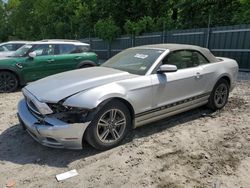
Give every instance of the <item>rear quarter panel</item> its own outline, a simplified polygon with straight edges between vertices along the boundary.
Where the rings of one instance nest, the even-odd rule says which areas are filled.
[[[230,90],[232,90],[235,86],[237,80],[238,70],[238,65],[236,61],[232,59],[226,58],[222,57],[224,58],[219,57],[218,59],[222,60],[217,62],[205,64],[201,66],[203,75],[207,80],[207,84],[206,89],[207,87],[207,92],[209,92],[213,90],[213,88],[218,80],[225,76],[227,76],[230,80]]]

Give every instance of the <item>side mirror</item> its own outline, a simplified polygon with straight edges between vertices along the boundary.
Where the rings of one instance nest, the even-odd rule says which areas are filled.
[[[176,65],[164,64],[166,65],[161,65],[158,70],[157,72],[159,73],[172,72],[176,72],[177,70],[177,66]]]
[[[29,57],[34,58],[36,57],[36,52],[31,52],[27,55],[29,55]]]

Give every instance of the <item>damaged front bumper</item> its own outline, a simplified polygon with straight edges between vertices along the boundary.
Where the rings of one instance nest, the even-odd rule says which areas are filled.
[[[84,133],[90,122],[82,123],[67,123],[55,118],[45,116],[42,121],[30,112],[27,106],[25,99],[24,99],[19,102],[18,107],[18,116],[20,123],[34,139],[43,145],[50,147],[58,148],[77,149],[82,149],[82,145],[83,137]]]

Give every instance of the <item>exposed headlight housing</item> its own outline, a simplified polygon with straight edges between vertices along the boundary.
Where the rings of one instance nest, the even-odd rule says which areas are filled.
[[[26,100],[26,102],[30,110],[37,114],[45,115],[53,113],[53,112],[50,108],[46,103],[43,103],[37,100],[29,91],[24,88],[22,91],[24,96]]]
[[[88,114],[88,110],[87,109],[79,108],[75,107],[65,106],[61,104],[55,104],[49,103],[48,105],[53,112],[53,113],[49,115],[52,116],[65,122],[70,123],[80,123],[84,122]]]

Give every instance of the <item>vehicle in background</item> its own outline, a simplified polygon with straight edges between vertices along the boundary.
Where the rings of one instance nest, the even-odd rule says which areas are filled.
[[[52,147],[78,149],[82,148],[85,140],[94,147],[101,150],[109,149],[117,145],[123,140],[130,129],[162,119],[203,105],[208,105],[213,111],[224,107],[228,100],[229,92],[232,91],[236,84],[238,69],[238,65],[235,60],[227,58],[217,58],[207,49],[198,46],[175,44],[157,44],[137,47],[125,50],[110,59],[99,67],[82,70],[77,70],[51,76],[32,83],[27,86],[22,90],[25,97],[19,102],[18,109],[20,123],[34,139],[44,145]]]
[[[27,43],[29,42],[27,41],[9,41],[11,42],[0,43],[0,57],[3,57],[10,56],[18,49]]]
[[[18,87],[26,84],[26,83],[34,81],[50,75],[55,74],[66,71],[75,69],[96,66],[98,62],[96,53],[90,52],[90,45],[79,41],[63,40],[44,40],[42,41],[32,42],[25,45],[20,48],[9,57],[4,58],[0,58],[0,92],[11,92],[15,91]]]

